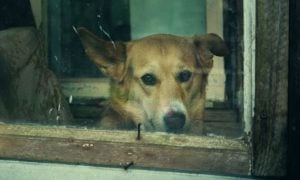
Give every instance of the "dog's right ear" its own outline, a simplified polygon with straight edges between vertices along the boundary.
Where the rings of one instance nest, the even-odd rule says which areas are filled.
[[[85,52],[88,56],[97,66],[103,73],[111,77],[116,80],[120,81],[123,79],[125,72],[126,49],[126,47],[125,43],[119,42],[112,42],[103,40],[99,38],[95,35],[86,29],[81,27],[77,29],[78,34],[83,45],[85,50]]]
[[[213,60],[212,60],[214,55],[219,56],[224,56],[228,54],[229,52],[227,47],[225,43],[222,38],[215,34],[209,33],[211,34],[200,35],[193,37],[192,40],[194,46],[196,50],[198,62],[202,69],[202,71],[208,74],[210,71],[213,65]]]

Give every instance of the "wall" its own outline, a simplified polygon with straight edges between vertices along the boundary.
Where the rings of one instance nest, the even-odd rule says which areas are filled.
[[[196,180],[200,179],[213,180],[228,180],[241,179],[237,177],[231,177],[212,175],[201,174],[183,173],[176,172],[156,171],[152,170],[130,169],[126,171],[121,167],[116,168],[100,167],[80,165],[72,165],[49,163],[44,163],[28,162],[16,161],[0,160],[0,179],[18,179],[27,180],[41,179],[45,180],[60,179],[70,179],[74,180],[81,179],[103,179],[108,180],[112,179],[133,180],[139,180],[141,179],[146,180],[159,179],[170,180],[183,179]]]
[[[206,32],[206,13],[205,0],[193,1],[195,0],[163,0],[165,1],[157,0],[146,1],[134,0],[130,0],[130,16],[132,36],[133,39],[144,37],[144,36],[156,33],[168,33],[178,35],[192,35]]]

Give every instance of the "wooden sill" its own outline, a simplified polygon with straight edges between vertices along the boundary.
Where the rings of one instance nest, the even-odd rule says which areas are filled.
[[[11,159],[68,163],[77,164],[85,164],[101,166],[123,167],[127,162],[134,162],[133,168],[145,168],[167,170],[185,171],[199,173],[199,172],[238,175],[249,175],[251,159],[248,146],[241,139],[229,139],[213,137],[202,137],[161,133],[148,133],[142,132],[142,139],[138,141],[136,138],[137,133],[133,131],[109,131],[90,129],[84,129],[42,126],[0,124],[0,158],[5,159]]]

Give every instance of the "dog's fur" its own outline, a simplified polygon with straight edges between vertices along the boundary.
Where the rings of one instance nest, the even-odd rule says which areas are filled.
[[[102,128],[113,129],[131,129],[136,127],[140,122],[146,131],[160,131],[178,133],[180,132],[201,134],[203,127],[203,117],[205,105],[205,91],[208,75],[213,65],[213,55],[224,56],[227,52],[226,45],[220,37],[214,34],[210,34],[192,37],[181,37],[163,34],[149,36],[141,39],[128,42],[111,42],[100,39],[84,28],[79,28],[78,33],[87,54],[90,58],[104,74],[111,78],[111,94],[109,106],[103,117],[99,123]]]

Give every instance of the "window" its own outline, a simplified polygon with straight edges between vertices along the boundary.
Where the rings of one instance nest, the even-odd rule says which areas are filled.
[[[257,37],[256,31],[264,35],[255,21],[264,19],[256,15],[256,11],[261,14],[261,6],[285,6],[281,4],[266,4],[247,1],[221,0],[151,0],[146,1],[132,0],[104,1],[89,0],[83,1],[60,0],[42,1],[31,0],[15,8],[26,10],[29,14],[27,20],[10,24],[1,24],[0,43],[0,58],[0,78],[1,82],[0,99],[0,148],[0,158],[71,163],[119,167],[127,167],[128,162],[139,168],[182,171],[201,173],[239,175],[250,175],[254,172],[259,176],[260,158],[261,143],[258,139],[263,128],[262,119],[269,119],[269,111],[266,104],[262,108],[257,98],[264,89],[261,84],[262,76],[257,77],[263,70],[258,67],[256,58],[261,59],[261,52],[255,50]],[[206,71],[211,64],[210,55],[220,55],[223,45],[210,44],[215,37],[210,39],[191,39],[194,34],[217,33],[224,41],[229,51],[221,57],[214,56],[212,70]],[[188,132],[199,125],[189,118],[193,109],[197,106],[196,115],[202,115],[198,107],[202,103],[201,110],[205,111],[203,119],[203,134]],[[152,46],[137,39],[160,33],[186,37],[179,40],[172,36],[159,36],[167,39],[170,44],[160,44],[151,38],[146,42],[158,43]],[[196,103],[192,101],[205,92],[200,88],[191,96],[186,95],[194,86],[195,79],[201,79],[202,88],[209,72],[208,83],[206,87],[206,98]],[[84,27],[108,43],[104,45],[95,44],[86,46],[82,33],[89,38],[94,36],[77,27]],[[130,98],[134,96],[135,104],[127,108],[122,102],[112,99],[114,93],[120,98]],[[131,94],[112,87],[110,83],[121,84],[135,82],[123,87],[136,89]],[[118,54],[117,62],[103,64],[103,56],[111,59]],[[101,55],[94,53],[94,48],[100,50],[112,47]],[[118,57],[124,54],[129,57],[125,64]],[[134,45],[141,43],[145,48],[138,51]],[[110,121],[99,120],[108,112]],[[133,58],[148,61],[144,65]],[[151,64],[148,55],[153,51]],[[7,2],[3,7],[12,8]],[[175,59],[180,59],[178,64],[174,65]],[[94,64],[90,59],[96,56]],[[120,117],[126,119],[120,124]],[[117,130],[105,128],[114,126]],[[89,42],[100,41],[93,38]],[[280,18],[279,22],[288,22]],[[131,42],[124,45],[119,42]],[[114,103],[113,109],[107,109]],[[279,76],[281,81],[286,76]],[[200,54],[195,52],[198,47]],[[31,26],[35,21],[35,28]],[[184,50],[184,54],[177,49]]]
[[[211,134],[233,137],[238,137],[242,135],[242,122],[238,116],[243,113],[242,93],[243,63],[241,44],[242,44],[242,19],[233,14],[238,13],[242,14],[238,9],[241,4],[236,4],[232,2],[212,1],[190,1],[186,2],[182,1],[170,2],[152,1],[146,2],[123,0],[125,1],[95,1],[73,2],[66,1],[61,3],[54,1],[49,2],[48,14],[51,18],[48,20],[49,62],[49,66],[61,80],[64,93],[73,100],[70,105],[74,118],[89,125],[100,118],[99,113],[103,107],[101,107],[101,102],[110,95],[107,77],[101,73],[95,65],[87,57],[79,40],[78,35],[74,32],[74,28],[82,26],[87,28],[98,36],[109,41],[128,41],[138,39],[153,34],[162,33],[179,35],[184,36],[191,36],[196,34],[215,33],[223,37],[231,53],[224,58],[215,56],[213,68],[210,73],[206,93],[206,134]],[[160,10],[162,6],[167,8],[163,11]],[[91,111],[93,108],[97,113]]]

